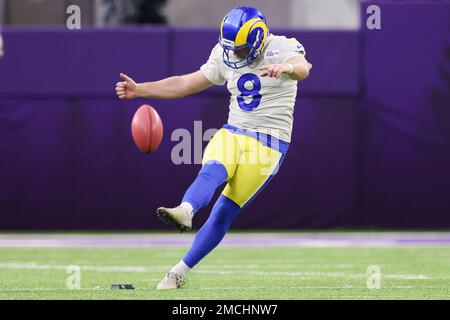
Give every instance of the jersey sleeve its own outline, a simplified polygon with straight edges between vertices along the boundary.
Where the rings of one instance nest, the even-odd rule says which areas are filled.
[[[226,82],[226,78],[224,77],[220,66],[221,60],[220,52],[221,48],[216,45],[213,49],[208,60],[205,64],[201,66],[200,70],[202,71],[209,81],[216,85],[224,85]]]
[[[289,38],[291,39],[285,39],[282,44],[281,47],[281,58],[283,62],[293,57],[301,55],[306,56],[306,51],[303,45],[294,38]]]

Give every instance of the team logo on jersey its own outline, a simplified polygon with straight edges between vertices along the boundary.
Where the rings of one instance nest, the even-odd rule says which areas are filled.
[[[265,55],[267,59],[268,58],[279,56],[280,53],[279,50],[270,50],[268,51],[267,51]]]
[[[298,48],[294,51],[300,54],[305,54],[305,52],[303,46],[298,44],[297,47]]]

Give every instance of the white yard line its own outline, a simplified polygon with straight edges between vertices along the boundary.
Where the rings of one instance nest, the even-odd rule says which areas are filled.
[[[108,272],[116,272],[137,273],[156,272],[163,271],[167,271],[168,266],[156,266],[150,269],[146,267],[140,266],[100,266],[84,265],[80,265],[80,269],[85,271]],[[0,263],[0,269],[14,269],[37,270],[67,270],[69,265],[44,264],[40,264],[32,262],[27,263],[9,262],[7,263]]]
[[[367,274],[357,274],[346,272],[272,272],[245,270],[214,270],[204,267],[201,269],[192,271],[196,274],[229,275],[269,276],[282,276],[299,278],[328,277],[341,277],[366,278]],[[163,272],[167,272],[170,266],[162,265],[150,267],[138,266],[122,266],[118,265],[106,266],[84,265],[80,265],[81,271],[110,272],[139,273]],[[40,270],[66,270],[70,265],[48,264],[41,264],[33,262],[5,262],[0,264],[0,269]],[[427,280],[432,278],[425,275],[401,274],[383,274],[381,277],[386,278],[402,280]]]
[[[408,275],[402,274],[381,274],[381,277],[384,278],[394,279],[403,280],[428,280],[432,278],[428,276],[421,274],[417,275],[407,274]],[[367,278],[367,275],[365,274],[354,274],[356,275],[352,275],[352,277],[357,278]]]

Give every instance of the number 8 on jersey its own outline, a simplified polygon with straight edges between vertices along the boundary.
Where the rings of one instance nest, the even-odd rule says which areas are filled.
[[[261,82],[258,76],[252,73],[248,73],[243,75],[238,79],[237,86],[241,94],[237,98],[238,103],[241,109],[247,111],[251,111],[255,109],[259,106],[262,97],[260,93],[261,87]],[[249,102],[246,102],[246,99],[252,98]]]

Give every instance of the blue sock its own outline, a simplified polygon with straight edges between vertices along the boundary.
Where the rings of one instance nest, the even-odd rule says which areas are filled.
[[[195,214],[199,209],[208,205],[212,198],[217,188],[225,182],[228,178],[228,174],[224,165],[218,162],[209,162],[204,164],[195,180],[186,192],[182,201],[183,202],[188,202],[192,205]]]
[[[221,195],[215,204],[213,208],[210,216],[204,225],[198,232],[190,249],[183,260],[188,267],[192,268],[218,245],[224,237],[231,225],[231,224],[241,211],[241,207],[225,196]]]

